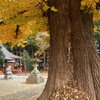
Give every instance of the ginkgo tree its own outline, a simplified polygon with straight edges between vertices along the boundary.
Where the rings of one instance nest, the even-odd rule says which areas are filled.
[[[65,92],[58,94],[56,92],[56,90],[63,86],[67,85],[71,87],[78,88],[78,90],[83,91],[89,95],[89,100],[99,100],[100,98],[100,63],[95,49],[93,37],[93,14],[95,18],[96,19],[100,20],[99,14],[100,12],[100,0],[51,0],[0,0],[0,14],[1,20],[0,27],[0,37],[4,37],[1,40],[5,42],[10,41],[15,42],[22,38],[23,39],[28,34],[36,33],[37,31],[41,31],[43,32],[49,29],[47,27],[46,25],[49,21],[50,37],[50,64],[48,80],[45,88],[42,94],[38,99],[39,100],[53,100],[51,96],[55,96],[54,100],[81,100],[81,99],[77,94],[77,98],[73,96],[72,95],[70,99],[68,95],[74,94],[72,93],[68,94],[67,96]],[[60,96],[58,95],[62,95],[61,98],[56,98]],[[48,13],[44,12],[48,9]],[[48,21],[47,20],[46,15],[48,15]],[[86,98],[82,100],[88,100],[88,98]],[[48,1],[48,6],[46,2],[47,2]],[[73,88],[73,92],[75,92]]]
[[[93,33],[93,16],[95,17],[94,19],[99,20],[100,18],[99,11],[100,1],[98,0],[49,0],[49,6],[55,6],[56,9],[58,9],[58,12],[54,13],[56,12],[49,11],[49,15],[50,35],[50,66],[48,80],[45,88],[42,94],[39,98],[38,100],[98,100],[100,99],[100,62],[97,55],[94,44]],[[65,87],[68,85],[76,88],[76,87],[80,90],[86,92],[89,96],[89,98],[83,98],[83,99],[76,95],[76,98],[73,94],[74,90],[68,94],[66,93],[71,90],[69,89],[71,88],[65,89],[67,91],[60,91],[62,86]],[[56,96],[53,99],[52,98],[52,96]],[[71,96],[72,98],[69,97]]]

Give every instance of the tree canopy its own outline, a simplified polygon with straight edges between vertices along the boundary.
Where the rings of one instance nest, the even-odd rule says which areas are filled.
[[[49,7],[47,3],[49,1],[47,0],[0,0],[0,39],[1,37],[0,41],[3,43],[9,42],[9,41],[13,43],[14,44],[16,44],[19,40],[22,41],[27,37],[25,36],[32,34],[36,34],[38,32],[46,32],[48,30],[47,23],[48,25],[48,20],[46,16],[46,11],[51,8],[51,10],[56,11],[54,12],[59,11],[53,6],[54,7]],[[96,19],[100,20],[100,17],[98,17],[100,13],[99,7],[100,9],[100,0],[82,0],[81,5],[82,3],[81,9],[84,10],[85,13],[90,12],[90,13],[94,13],[95,19]]]
[[[22,40],[26,38],[27,35],[35,33],[38,31],[46,31],[47,27],[46,29],[47,25],[46,27],[47,22],[47,18],[44,16],[43,15],[43,9],[46,9],[41,6],[43,6],[45,2],[43,4],[42,2],[44,1],[40,0],[0,0],[0,22],[1,20],[0,25],[0,37],[2,37],[1,41],[3,41],[3,43],[9,42],[10,41],[14,43],[15,43],[20,40],[22,41]]]

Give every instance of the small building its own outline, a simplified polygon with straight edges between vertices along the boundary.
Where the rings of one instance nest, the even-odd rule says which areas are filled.
[[[12,71],[17,71],[15,70],[20,68],[20,61],[21,57],[18,56],[13,54],[14,53],[9,52],[6,48],[5,49],[1,43],[0,46],[3,48],[1,49],[3,53],[5,56],[5,64],[4,62],[3,66],[0,66],[3,68],[0,68],[0,69],[4,70],[3,69],[9,67],[7,66],[11,66]]]

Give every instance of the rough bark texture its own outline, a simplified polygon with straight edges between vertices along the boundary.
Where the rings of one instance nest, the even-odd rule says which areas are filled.
[[[84,32],[85,34],[85,38],[87,38],[83,40],[86,41],[86,45],[85,48],[87,49],[87,53],[88,59],[87,60],[89,63],[89,67],[90,67],[93,80],[93,83],[95,91],[96,96],[96,100],[99,100],[100,98],[100,61],[97,55],[94,43],[93,34],[93,23],[92,18],[93,20],[92,16],[88,15],[85,16],[87,17],[83,17],[83,25],[85,26],[83,26],[85,30]]]
[[[92,19],[92,15],[87,14],[83,14],[79,9],[80,8],[80,4],[79,1],[81,0],[77,0],[77,1],[73,3],[72,1],[71,4],[71,10],[70,8],[71,12],[70,16],[71,20],[72,32],[71,36],[72,34],[72,42],[71,40],[72,47],[73,62],[74,68],[74,78],[77,83],[78,88],[86,92],[90,95],[90,100],[98,100],[100,99],[97,97],[99,99],[96,99],[96,96],[94,96],[98,93],[95,92],[94,85],[97,84],[96,89],[98,86],[98,89],[100,89],[99,86],[100,85],[95,78],[99,76],[98,70],[96,68],[96,71],[95,71],[91,69],[95,69],[96,66],[98,65],[94,64],[96,60],[97,60],[95,55],[93,54],[97,54],[95,52],[93,40],[93,28]],[[99,91],[97,89],[95,90]],[[98,72],[98,76],[97,74]],[[93,74],[94,73],[96,74]]]
[[[82,90],[87,92],[90,96],[90,100],[99,100],[100,98],[100,63],[98,59],[94,44],[93,35],[93,20],[92,15],[88,14],[85,14],[79,10],[80,6],[80,0],[76,0],[76,2],[72,2],[72,0],[69,1],[71,1],[70,4],[71,11],[70,13],[71,23],[72,37],[71,35],[72,41],[71,40],[72,52],[73,58],[74,74],[74,79],[76,80],[78,87]]]
[[[50,55],[53,55],[51,56],[50,57],[50,66],[48,79],[46,87],[43,93],[39,99],[40,100],[49,100],[50,95],[51,96],[55,89],[56,89],[61,86],[66,84],[70,84],[72,80],[72,69],[73,69],[71,64],[70,57],[70,50],[69,52],[70,44],[70,37],[71,29],[69,17],[69,1],[67,0],[59,0],[59,2],[56,0],[52,0],[51,4],[49,5],[55,5],[55,7],[60,11],[56,13],[52,11],[51,11],[49,19],[50,25],[50,31],[51,29],[50,36],[51,36],[50,39],[50,46],[51,44],[50,51]]]
[[[90,96],[90,100],[99,100],[100,98],[100,71],[99,61],[97,57],[96,52],[94,45],[93,38],[93,32],[92,15],[87,14],[83,14],[82,10],[81,12],[80,9],[80,1],[82,0],[50,0],[50,6],[54,6],[59,10],[58,12],[54,12],[50,11],[49,21],[50,29],[50,33],[51,37],[50,44],[51,45],[50,50],[50,64],[49,75],[47,83],[43,93],[42,94],[38,100],[49,100],[54,91],[55,90],[61,86],[63,85],[70,84],[72,80],[78,88],[83,91],[87,92]]]

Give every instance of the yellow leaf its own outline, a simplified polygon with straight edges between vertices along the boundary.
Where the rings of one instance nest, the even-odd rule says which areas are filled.
[[[55,12],[59,12],[58,11],[54,6],[50,8],[52,9],[51,10]]]

